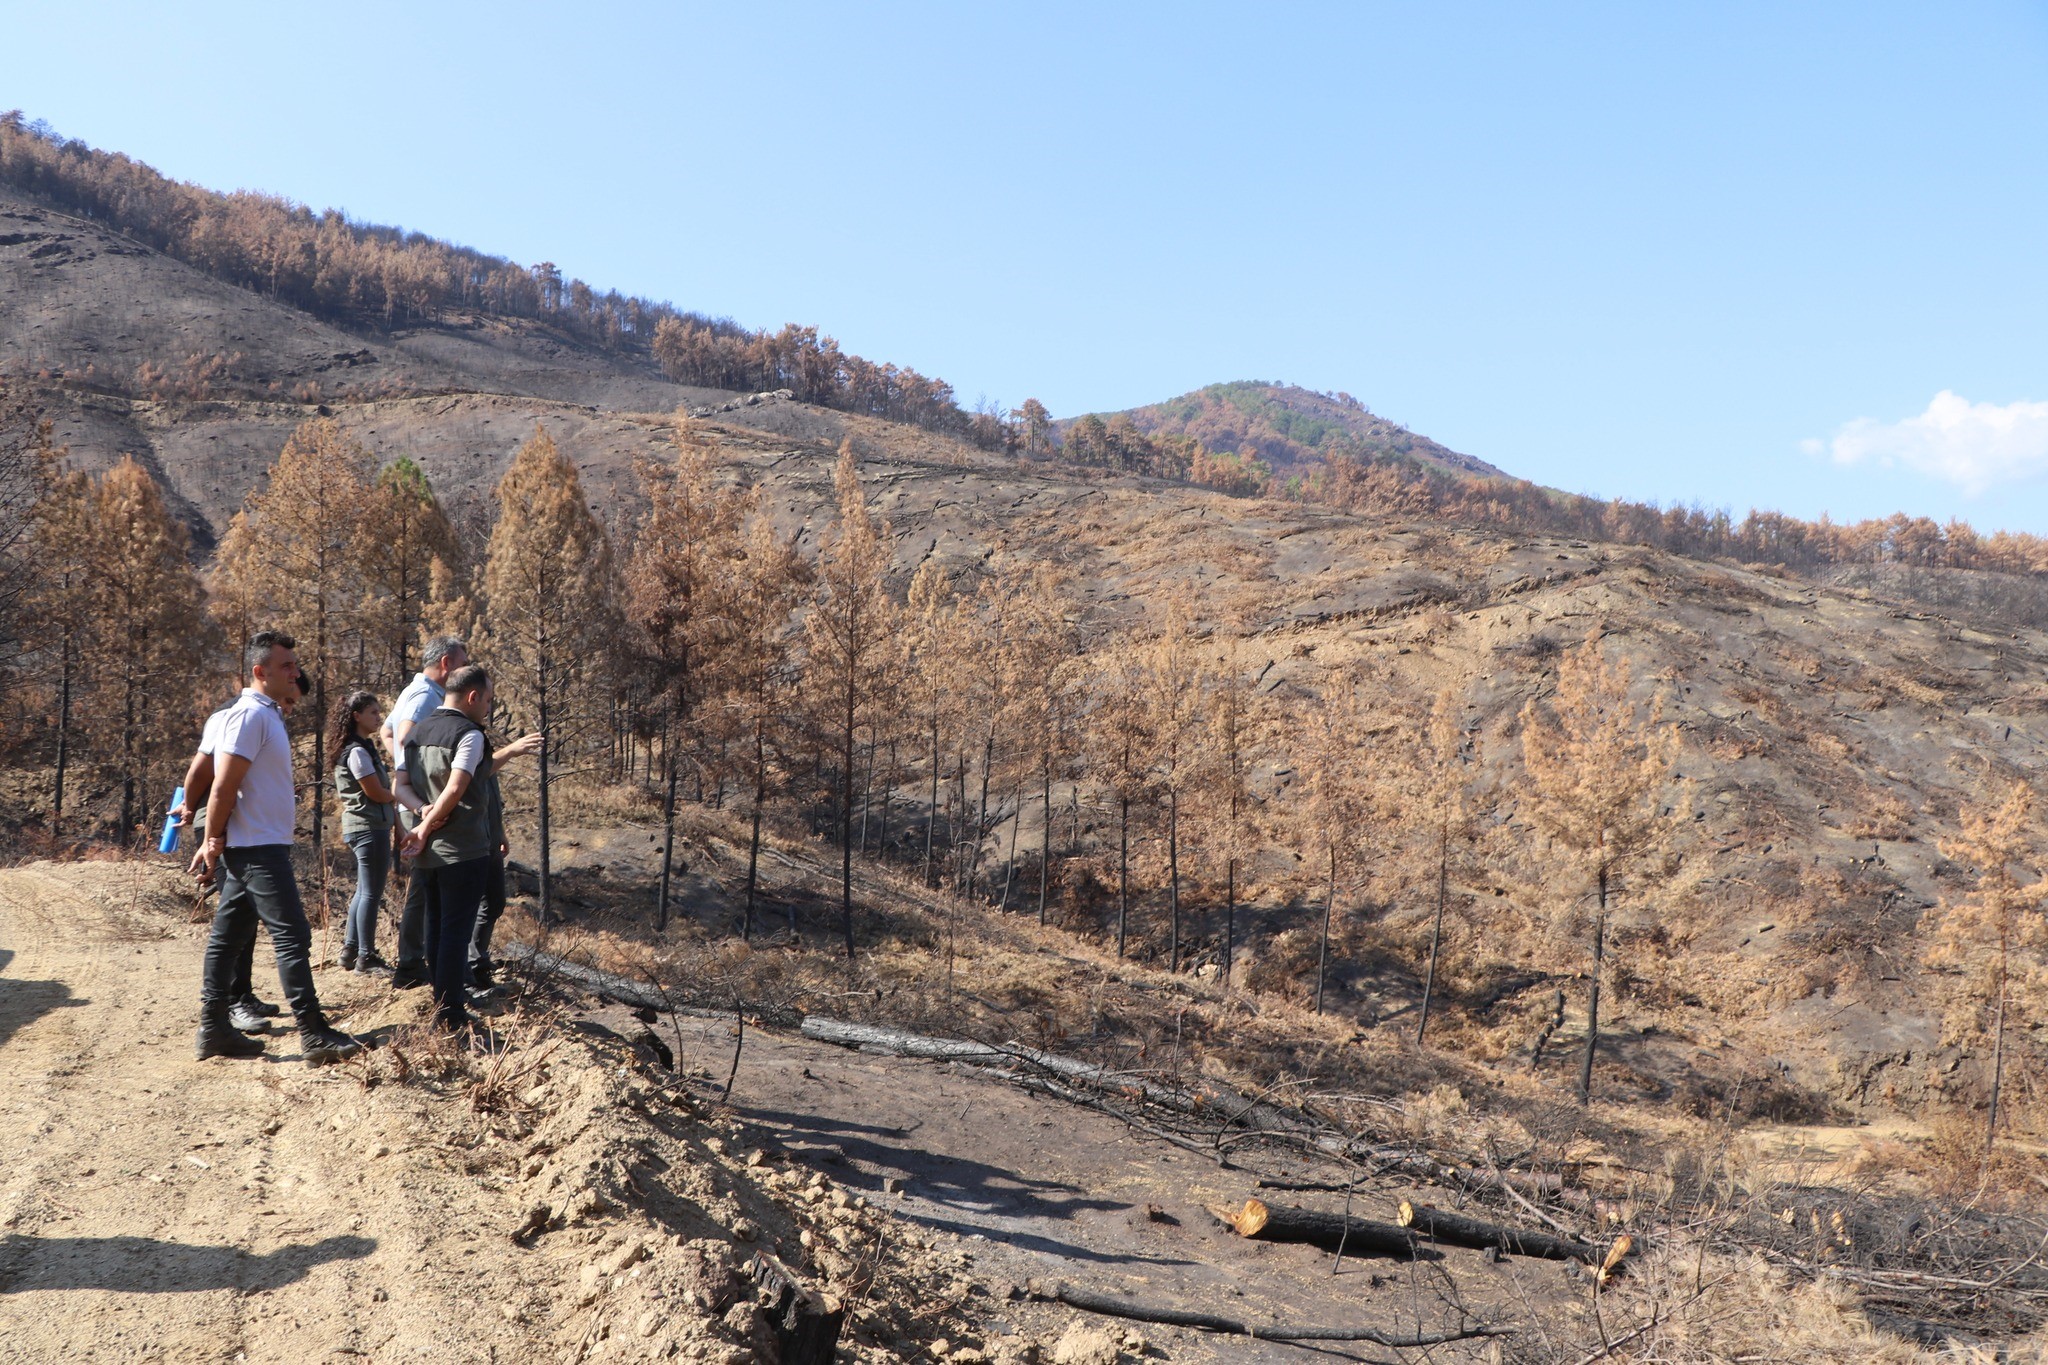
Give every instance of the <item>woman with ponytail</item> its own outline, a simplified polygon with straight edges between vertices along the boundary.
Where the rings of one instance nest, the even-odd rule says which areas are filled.
[[[347,918],[340,964],[343,970],[367,973],[390,970],[375,948],[376,919],[390,867],[394,802],[390,767],[374,742],[384,715],[375,695],[362,690],[338,703],[332,715],[328,745],[336,757],[333,775],[342,813],[342,836],[356,857],[358,879]]]

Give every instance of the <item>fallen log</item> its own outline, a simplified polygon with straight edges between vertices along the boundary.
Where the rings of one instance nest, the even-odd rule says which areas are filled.
[[[1410,1230],[1371,1220],[1292,1207],[1273,1207],[1251,1198],[1235,1213],[1212,1208],[1211,1212],[1246,1239],[1279,1242],[1305,1243],[1348,1254],[1389,1256],[1401,1259],[1415,1259],[1418,1254],[1417,1238]]]
[[[767,1252],[756,1251],[748,1267],[759,1292],[762,1309],[780,1348],[778,1359],[786,1365],[832,1365],[844,1318],[844,1306],[829,1303],[803,1285],[785,1263]]]
[[[1493,1223],[1424,1205],[1416,1205],[1405,1199],[1400,1202],[1397,1218],[1398,1225],[1445,1244],[1481,1249],[1492,1248],[1505,1253],[1561,1260],[1576,1260],[1590,1264],[1598,1260],[1602,1252],[1586,1244],[1561,1237]]]
[[[1469,1339],[1509,1335],[1513,1329],[1502,1326],[1485,1325],[1402,1336],[1393,1335],[1378,1329],[1254,1324],[1210,1314],[1141,1305],[1116,1297],[1059,1284],[1034,1292],[1033,1297],[1108,1316],[1129,1320],[1279,1341],[1363,1341],[1394,1349],[1421,1348]]]

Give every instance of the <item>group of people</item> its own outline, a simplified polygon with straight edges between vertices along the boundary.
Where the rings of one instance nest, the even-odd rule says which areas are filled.
[[[495,702],[491,679],[458,639],[441,638],[427,644],[421,668],[385,718],[375,695],[359,691],[338,702],[329,720],[343,837],[357,859],[357,885],[349,908],[340,959],[342,970],[390,975],[395,988],[431,986],[436,1022],[456,1034],[468,1032],[470,992],[496,985],[489,944],[505,903],[505,829],[497,775],[503,763],[540,749],[537,733],[494,749],[484,728]],[[205,957],[197,1056],[255,1057],[266,1051],[258,1036],[281,1011],[253,994],[253,952],[259,924],[270,932],[283,990],[298,1026],[303,1057],[314,1066],[354,1056],[367,1042],[330,1027],[322,1011],[312,977],[311,932],[290,858],[297,825],[293,754],[285,720],[307,690],[292,636],[265,630],[252,638],[247,651],[248,684],[233,703],[208,717],[173,819],[203,831],[191,870],[220,894]],[[413,864],[399,930],[398,962],[390,965],[376,952],[377,915],[394,856]]]

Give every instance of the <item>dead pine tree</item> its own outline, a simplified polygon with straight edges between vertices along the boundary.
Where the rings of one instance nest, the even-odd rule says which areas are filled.
[[[435,575],[437,563],[443,574],[463,571],[465,558],[462,546],[423,469],[408,456],[400,456],[377,473],[371,494],[371,523],[378,544],[365,558],[365,575],[378,608],[364,633],[381,637],[381,671],[389,678],[402,681],[413,672],[413,648],[437,600]]]
[[[1169,973],[1179,972],[1182,940],[1181,871],[1181,812],[1187,791],[1198,770],[1199,749],[1197,732],[1202,706],[1202,672],[1192,628],[1192,605],[1183,588],[1169,597],[1161,630],[1146,650],[1144,659],[1146,723],[1152,783],[1165,820],[1169,919]]]
[[[851,894],[857,741],[870,709],[880,698],[886,683],[882,666],[893,647],[898,615],[884,585],[893,530],[874,518],[859,482],[857,461],[850,438],[841,444],[834,475],[838,514],[822,540],[811,610],[805,622],[809,671],[826,714],[821,719],[839,757],[837,814],[841,849],[841,927],[848,961],[856,952]]]
[[[490,658],[499,696],[543,736],[537,781],[539,902],[543,930],[553,922],[551,789],[594,713],[591,685],[618,635],[619,586],[610,541],[584,493],[576,467],[537,423],[533,437],[523,444],[497,487],[498,518],[488,541],[481,583],[484,606],[479,654]]]
[[[1120,960],[1127,955],[1130,899],[1130,842],[1132,809],[1148,795],[1150,779],[1150,742],[1143,661],[1134,641],[1122,630],[1111,631],[1093,653],[1095,703],[1089,714],[1088,742],[1091,770],[1108,789],[1117,811],[1117,952]]]
[[[676,418],[672,461],[641,461],[636,470],[647,503],[624,574],[624,610],[633,631],[633,648],[659,718],[663,765],[663,850],[657,897],[656,931],[666,930],[671,893],[677,796],[686,740],[705,696],[714,689],[733,621],[729,589],[742,554],[740,530],[749,508],[746,497],[719,485],[713,451],[693,435],[686,417]]]
[[[1619,872],[1647,863],[1666,850],[1677,823],[1662,796],[1677,753],[1676,729],[1663,721],[1661,698],[1640,703],[1631,697],[1631,672],[1626,659],[1610,662],[1600,647],[1602,631],[1596,626],[1583,643],[1564,654],[1556,688],[1546,704],[1532,697],[1521,713],[1523,755],[1531,799],[1528,808],[1537,825],[1575,873],[1591,879],[1596,898],[1587,999],[1587,1031],[1576,1091],[1580,1104],[1588,1104],[1600,1033],[1599,1011],[1610,901]]]
[[[1247,776],[1254,692],[1239,642],[1234,640],[1208,665],[1208,678],[1203,691],[1207,705],[1201,737],[1207,751],[1202,764],[1206,776],[1199,787],[1209,813],[1207,841],[1224,867],[1224,916],[1219,965],[1221,986],[1229,990],[1233,964],[1239,869],[1256,844],[1250,821],[1251,795]]]
[[[941,566],[929,558],[920,564],[910,583],[905,618],[905,642],[908,652],[907,673],[912,692],[914,717],[929,766],[929,789],[921,879],[926,887],[935,886],[934,859],[943,763],[941,749],[943,730],[953,714],[951,683],[956,642],[959,632],[959,606]]]
[[[1305,799],[1301,813],[1307,822],[1306,842],[1322,856],[1327,868],[1313,1004],[1315,1014],[1323,1013],[1334,911],[1343,863],[1369,825],[1374,812],[1366,772],[1370,734],[1363,703],[1350,679],[1333,678],[1333,685],[1303,731],[1299,767],[1304,777]]]
[[[92,482],[82,473],[61,468],[66,451],[51,444],[48,423],[38,425],[34,446],[23,447],[25,498],[32,498],[21,526],[24,547],[37,572],[23,574],[14,605],[19,623],[16,660],[54,656],[56,703],[55,746],[49,835],[53,843],[62,838],[67,776],[74,756],[76,703],[81,695],[83,648],[93,621],[91,595],[95,586],[92,562],[96,553]]]
[[[1020,715],[1038,784],[1042,824],[1036,907],[1038,923],[1046,924],[1053,850],[1053,787],[1055,776],[1064,774],[1074,745],[1082,664],[1073,607],[1063,575],[1043,566],[1031,575],[1022,600],[1018,635]],[[1014,819],[1021,825],[1022,801]]]
[[[1989,1033],[1992,1056],[1985,1131],[1985,1151],[1993,1149],[1999,1120],[2006,1059],[2006,1036],[2015,1011],[2013,953],[2036,955],[2048,944],[2048,923],[2040,912],[2048,881],[2034,878],[2028,868],[2035,859],[2032,841],[2034,798],[2028,785],[2014,780],[2000,796],[1987,794],[1963,805],[1960,835],[1940,843],[1941,854],[1972,871],[1973,884],[1964,896],[1944,898],[1927,957],[1930,965],[1955,973],[1947,1018],[1951,1031],[1965,1035]]]
[[[757,901],[763,814],[768,794],[770,755],[791,683],[791,618],[807,589],[809,569],[790,538],[779,537],[768,517],[756,514],[746,529],[742,557],[735,571],[730,594],[729,634],[726,639],[725,699],[748,756],[748,778],[751,791],[748,866],[741,929],[743,941],[752,939]],[[791,940],[796,938],[795,900],[789,902]]]
[[[1415,754],[1418,765],[1415,814],[1427,840],[1434,872],[1434,909],[1415,1038],[1417,1046],[1423,1045],[1431,1013],[1440,960],[1455,850],[1470,838],[1472,817],[1468,784],[1467,740],[1461,726],[1457,693],[1447,687],[1438,693]]]

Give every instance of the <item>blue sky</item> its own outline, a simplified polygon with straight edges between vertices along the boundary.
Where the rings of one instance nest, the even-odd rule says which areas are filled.
[[[214,188],[257,188],[403,225],[754,325],[814,322],[858,352],[946,377],[966,400],[1039,398],[1059,414],[1140,405],[1224,378],[1266,378],[1355,393],[1379,412],[1518,474],[1584,493],[1851,517],[1906,511],[2048,533],[2048,9],[2022,4],[1246,5],[362,5],[300,14],[275,6],[0,3],[0,104]]]

